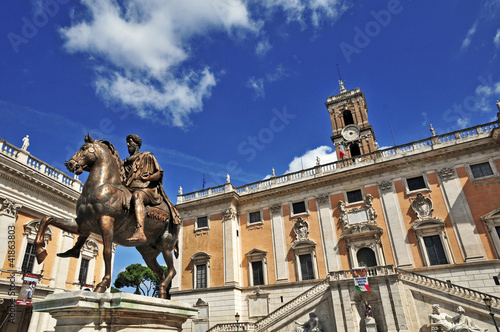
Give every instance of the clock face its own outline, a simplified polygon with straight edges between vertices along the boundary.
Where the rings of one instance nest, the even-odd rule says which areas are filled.
[[[343,136],[345,140],[350,141],[354,140],[359,138],[360,133],[360,129],[355,125],[350,125],[346,127],[345,127],[342,132],[342,136]]]

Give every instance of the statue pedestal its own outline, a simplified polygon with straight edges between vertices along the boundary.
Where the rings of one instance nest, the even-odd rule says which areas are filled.
[[[104,331],[108,332],[121,331],[181,331],[182,324],[189,318],[197,318],[197,309],[185,303],[126,293],[106,293],[100,294],[87,291],[75,291],[48,295],[44,300],[33,302],[33,311],[48,312],[57,322],[55,328],[56,332],[62,331],[66,332],[79,331]]]
[[[366,332],[377,332],[377,327],[375,319],[372,317],[367,317],[369,318],[365,318],[365,320]]]

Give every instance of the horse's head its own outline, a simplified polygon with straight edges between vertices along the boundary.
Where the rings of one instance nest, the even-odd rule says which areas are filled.
[[[80,175],[84,171],[90,171],[94,163],[98,157],[96,152],[100,149],[96,142],[91,138],[90,134],[86,134],[84,141],[84,144],[72,157],[69,161],[66,161],[65,165],[69,172],[73,172],[77,175]]]

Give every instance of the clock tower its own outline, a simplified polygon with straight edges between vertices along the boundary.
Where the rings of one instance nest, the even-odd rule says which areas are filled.
[[[349,91],[345,89],[343,81],[339,81],[340,87],[340,93],[328,98],[325,104],[329,112],[332,128],[332,134],[331,138],[334,145],[339,160],[343,158],[350,158],[372,152],[378,149],[378,145],[375,139],[373,129],[368,120],[366,101],[363,92],[358,88]]]

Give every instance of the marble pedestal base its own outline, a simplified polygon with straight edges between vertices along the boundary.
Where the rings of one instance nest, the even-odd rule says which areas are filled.
[[[197,310],[191,306],[180,302],[173,301],[125,293],[106,293],[100,294],[87,291],[75,291],[48,295],[44,300],[33,302],[33,311],[48,312],[57,321],[55,332],[94,331],[112,332],[119,331],[156,331],[181,331],[182,324],[189,318],[197,318]]]
[[[365,319],[366,332],[377,332],[377,327],[375,319],[371,317]]]

